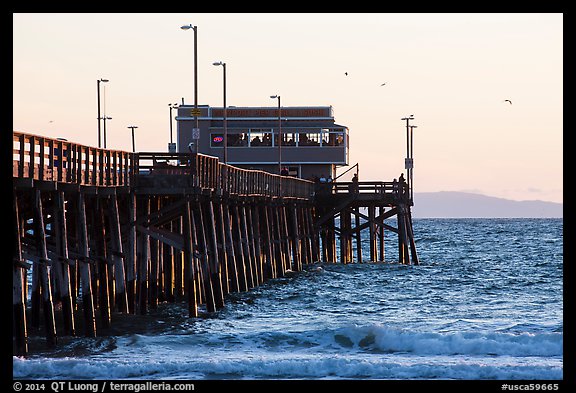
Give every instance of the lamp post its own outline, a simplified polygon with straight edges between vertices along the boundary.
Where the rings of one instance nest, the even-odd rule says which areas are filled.
[[[401,119],[406,121],[406,141],[407,153],[405,161],[405,168],[407,171],[407,184],[410,200],[412,200],[412,177],[413,159],[411,155],[411,147],[410,147],[412,143],[411,138],[411,127],[416,127],[409,124],[410,120],[414,119],[414,115],[411,115]]]
[[[102,78],[97,80],[97,103],[98,117],[97,115],[98,123],[98,147],[101,148],[101,124],[100,119],[101,121],[100,106],[100,83],[103,82],[105,83],[109,81],[108,79],[104,79]]]
[[[169,152],[176,152],[174,151],[176,150],[172,151],[171,148],[173,145],[174,147],[173,138],[173,121],[172,110],[178,108],[178,104],[173,104],[171,103],[167,105],[169,105],[170,117],[170,137]]]
[[[181,26],[181,30],[187,30],[192,29],[194,32],[194,103],[195,133],[193,129],[193,136],[199,136],[198,104],[198,89],[197,54],[197,26],[194,26],[191,24],[188,25]],[[194,144],[194,148],[196,155],[198,152],[198,140]]]
[[[281,99],[280,95],[271,95],[270,98],[275,99],[277,98],[278,102],[278,130],[279,128],[278,137],[278,168],[279,174],[281,174],[282,168],[282,157],[281,153],[282,141],[281,115]]]
[[[413,129],[418,127],[414,125],[410,125],[410,172],[409,176],[410,186],[410,200],[413,201],[413,149]]]
[[[215,66],[223,66],[223,118],[224,140],[223,139],[224,146],[224,154],[223,158],[226,165],[227,163],[227,116],[226,93],[226,63],[221,61],[212,63]]]
[[[132,131],[132,150],[134,154],[135,152],[135,138],[134,129],[139,127],[137,126],[129,126],[126,128],[130,128]]]
[[[106,120],[111,120],[112,118],[105,115],[102,119],[103,119],[103,140],[104,146],[103,146],[106,150],[107,146],[107,141],[106,124]]]

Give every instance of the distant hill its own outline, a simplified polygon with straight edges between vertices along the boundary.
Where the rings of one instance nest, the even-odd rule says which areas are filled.
[[[517,201],[471,193],[442,191],[443,192],[427,192],[414,194],[414,205],[412,209],[412,218],[563,218],[563,204],[536,200],[524,201]]]

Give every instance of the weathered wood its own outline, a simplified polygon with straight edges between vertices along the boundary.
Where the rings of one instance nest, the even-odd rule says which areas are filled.
[[[269,212],[271,217],[272,227],[272,241],[274,252],[273,256],[274,254],[276,273],[276,277],[285,277],[285,266],[281,243],[281,233],[279,215],[279,211],[276,207],[271,207]]]
[[[13,256],[14,261],[13,266],[13,327],[13,341],[14,339],[13,352],[15,356],[26,356],[28,353],[28,339],[26,317],[26,301],[24,288],[26,287],[26,269],[15,261],[22,261],[22,245],[21,241],[22,235],[22,225],[19,215],[18,196],[16,192],[13,192],[13,223],[15,230],[13,234],[14,251]]]
[[[286,206],[283,204],[279,206],[279,215],[281,235],[281,244],[284,261],[284,265],[285,271],[289,269],[290,270],[294,271],[293,262],[290,255],[290,248],[288,227],[288,223],[286,210]]]
[[[375,212],[375,206],[372,204],[368,206],[369,224],[370,222],[369,229],[370,255],[370,262],[377,262],[377,252],[376,235]]]
[[[193,234],[193,220],[191,202],[187,200],[184,208],[182,226],[184,237],[184,250],[183,254],[184,268],[184,280],[186,281],[188,306],[189,317],[193,318],[198,316],[198,305],[196,291],[195,278],[196,274],[195,269],[195,260],[193,255],[194,251]]]
[[[230,283],[228,257],[228,250],[224,224],[223,201],[221,196],[213,205],[215,225],[215,231],[217,236],[218,252],[218,261],[221,271],[221,278],[223,295],[226,296],[230,291]]]
[[[247,272],[244,254],[244,246],[242,241],[242,237],[241,220],[239,214],[239,210],[238,206],[235,202],[232,206],[232,216],[231,218],[234,230],[233,231],[235,252],[236,262],[236,269],[238,273],[239,289],[241,291],[246,291],[249,289],[247,277]]]
[[[175,264],[175,255],[178,251],[172,246],[164,243],[162,251],[163,255],[162,259],[163,263],[164,297],[167,302],[172,303],[175,301]],[[175,222],[171,222],[167,224],[167,230],[172,233],[174,230]]]
[[[112,250],[111,254],[112,262],[114,266],[115,294],[115,301],[114,303],[117,310],[121,312],[128,312],[128,304],[126,288],[125,268],[123,258],[124,255],[122,241],[120,225],[120,218],[118,208],[118,203],[117,196],[114,195],[109,198],[108,205],[108,212],[110,220],[110,242]]]
[[[302,271],[302,258],[300,254],[300,235],[297,210],[296,203],[291,203],[289,209],[290,228],[289,234],[293,263],[295,271]]]
[[[252,218],[252,212],[250,204],[246,204],[243,208],[246,222],[247,238],[247,243],[251,265],[251,269],[254,286],[259,286],[261,282],[261,277],[259,277],[259,271],[256,253],[255,251],[254,234],[253,227],[254,229],[254,224]]]
[[[196,230],[198,252],[200,253],[200,261],[202,273],[202,279],[205,305],[208,312],[213,312],[217,310],[215,300],[214,290],[211,279],[212,275],[208,254],[209,252],[206,239],[206,229],[203,210],[200,202],[194,204],[193,214],[194,213],[195,232]]]
[[[126,258],[125,262],[126,266],[126,289],[128,312],[131,314],[135,314],[136,310],[136,281],[137,247],[137,234],[135,222],[136,222],[137,213],[136,196],[134,192],[130,192],[128,202],[128,247],[126,251]]]
[[[248,238],[248,233],[246,217],[246,212],[243,204],[238,207],[240,232],[242,248],[244,258],[246,277],[248,288],[254,288],[256,285],[254,278],[253,265],[250,249]]]
[[[223,225],[225,233],[226,243],[226,253],[227,257],[229,281],[230,281],[229,287],[231,292],[239,292],[240,290],[238,266],[236,259],[236,255],[234,247],[234,241],[232,231],[232,223],[230,217],[230,207],[227,201],[223,203],[222,208]]]
[[[355,220],[355,225],[356,245],[357,261],[358,263],[362,263],[362,243],[361,239],[360,220],[360,216],[359,211],[360,207],[357,207],[355,211],[354,210]]]
[[[62,311],[64,335],[75,336],[75,327],[74,314],[70,282],[70,271],[68,262],[68,250],[67,231],[65,199],[63,191],[57,191],[54,195],[54,207],[53,211],[54,219],[54,232],[56,244],[56,252],[60,259],[54,262],[54,270],[56,278],[56,282],[59,287],[59,292],[62,305]]]
[[[110,297],[108,268],[106,242],[104,202],[102,198],[96,198],[96,206],[94,220],[95,240],[96,246],[98,289],[98,301],[102,326],[107,329],[110,325],[111,318],[110,303]]]
[[[85,194],[81,192],[78,196],[77,213],[78,224],[77,225],[79,254],[83,258],[79,263],[80,283],[82,290],[82,301],[84,329],[84,333],[86,337],[96,337],[96,324],[91,276],[91,266],[89,260],[89,248],[86,209]]]
[[[36,249],[40,258],[44,262],[35,264],[38,268],[38,286],[37,290],[41,291],[39,294],[44,312],[46,338],[48,347],[55,347],[57,340],[56,328],[54,316],[54,308],[52,296],[51,279],[51,268],[49,264],[46,240],[42,199],[42,195],[40,190],[35,190],[34,218],[34,235],[36,239]]]
[[[212,285],[214,300],[215,309],[220,309],[224,307],[224,295],[222,281],[222,271],[219,256],[216,223],[212,200],[206,200],[203,204],[205,213],[204,228],[207,244],[208,258],[208,262],[210,266],[210,280]]]
[[[148,310],[147,304],[148,302],[148,284],[149,262],[149,235],[146,233],[139,232],[139,251],[137,259],[138,273],[137,277],[138,305],[139,314],[143,315],[147,314]],[[144,197],[142,204],[142,210],[141,214],[148,218],[150,212],[150,197]]]
[[[262,237],[262,247],[264,251],[264,259],[263,274],[265,279],[270,279],[276,277],[275,272],[275,268],[273,260],[272,249],[271,235],[267,204],[262,202],[258,205],[260,221],[258,223]]]
[[[264,254],[262,248],[260,225],[261,219],[260,221],[259,209],[256,202],[251,205],[251,220],[253,232],[254,246],[256,261],[257,274],[259,278],[260,283],[263,283],[266,279],[264,275],[264,269],[263,265],[264,261]]]
[[[415,265],[419,265],[419,260],[416,248],[414,237],[412,220],[410,207],[407,207],[406,223],[407,229],[407,233],[409,240],[410,248],[411,252],[412,260]]]
[[[384,230],[385,230],[384,226],[380,225],[378,227],[379,249],[379,261],[385,261],[385,234]],[[379,206],[379,217],[383,217],[385,208],[381,206],[380,208]]]

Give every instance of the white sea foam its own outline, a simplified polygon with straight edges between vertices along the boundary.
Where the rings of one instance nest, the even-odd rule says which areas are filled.
[[[155,358],[115,360],[107,359],[55,359],[49,362],[38,360],[28,360],[14,359],[14,378],[91,379],[217,379],[225,378],[242,379],[311,379],[334,378],[417,379],[562,379],[562,369],[561,362],[546,362],[540,365],[531,358],[519,363],[508,358],[493,359],[482,357],[477,358],[457,357],[402,357],[393,359],[389,356],[364,356],[305,354],[250,354],[230,356],[220,353],[214,353],[187,359]]]
[[[231,378],[237,379],[332,378],[421,379],[562,379],[562,333],[521,334],[468,332],[457,333],[414,332],[377,325],[362,326],[345,326],[337,329],[287,332],[276,331],[256,332],[227,336],[210,333],[182,335],[137,335],[117,338],[115,350],[105,356],[96,355],[89,358],[81,358],[31,359],[13,358],[13,376],[17,378],[140,379],[189,379],[206,378],[210,379]]]

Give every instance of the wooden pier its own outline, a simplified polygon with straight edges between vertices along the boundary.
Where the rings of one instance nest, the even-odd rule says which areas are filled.
[[[405,185],[387,182],[315,184],[307,180],[238,168],[219,162],[218,158],[199,154],[144,152],[134,153],[96,148],[42,136],[13,132],[13,354],[28,354],[28,330],[44,327],[47,347],[56,347],[58,336],[97,336],[97,327],[109,328],[115,313],[145,314],[162,302],[187,302],[189,317],[198,317],[200,305],[209,313],[223,308],[227,293],[247,291],[270,279],[282,277],[289,271],[301,271],[304,265],[319,262],[337,262],[337,243],[340,247],[340,263],[353,263],[352,240],[356,240],[357,262],[364,262],[360,246],[362,230],[368,229],[370,239],[370,261],[384,261],[384,230],[398,233],[399,263],[418,264],[412,229],[409,200]],[[397,229],[383,220],[397,215]],[[77,323],[76,315],[82,315],[82,323]]]

